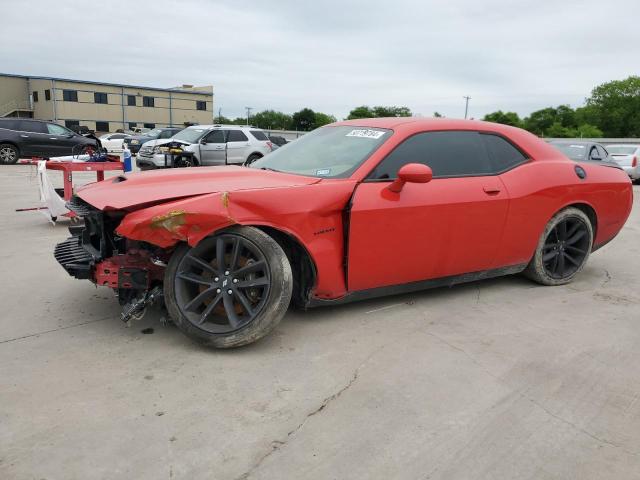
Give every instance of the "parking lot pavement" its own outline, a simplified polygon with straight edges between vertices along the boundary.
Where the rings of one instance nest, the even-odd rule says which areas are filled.
[[[518,276],[304,312],[291,311],[273,334],[252,346],[230,351],[208,350],[193,344],[171,325],[161,325],[157,311],[127,329],[118,319],[119,305],[110,292],[70,278],[53,260],[52,246],[67,236],[65,221],[51,227],[37,212],[16,213],[13,209],[32,206],[37,198],[36,180],[30,167],[0,167],[1,292],[0,343],[0,479],[224,479],[249,478],[564,479],[637,478],[640,467],[640,240],[639,186],[631,219],[618,238],[593,255],[583,273],[570,286],[540,287]]]

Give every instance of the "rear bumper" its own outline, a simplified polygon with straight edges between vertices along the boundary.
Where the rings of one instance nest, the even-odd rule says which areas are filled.
[[[635,180],[640,178],[640,166],[633,167],[629,166],[622,166],[623,170],[629,175],[629,177]]]

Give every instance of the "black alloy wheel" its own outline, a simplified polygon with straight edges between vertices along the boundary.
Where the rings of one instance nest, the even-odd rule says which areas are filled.
[[[558,279],[566,278],[572,276],[583,264],[589,252],[590,247],[589,230],[583,219],[576,217],[569,217],[557,223],[546,238],[543,248],[543,254],[542,259],[545,271],[551,278]]]
[[[594,234],[594,224],[584,211],[574,207],[568,207],[555,214],[547,224],[539,240],[533,257],[523,273],[531,279],[541,284],[551,286],[562,285],[570,282],[584,267],[592,249]]]
[[[184,256],[178,268],[175,283],[175,289],[178,306],[187,319],[196,326],[211,333],[229,333],[239,329],[254,320],[263,307],[269,294],[270,280],[270,269],[265,257],[258,247],[245,238],[232,234],[223,234],[207,239]]]

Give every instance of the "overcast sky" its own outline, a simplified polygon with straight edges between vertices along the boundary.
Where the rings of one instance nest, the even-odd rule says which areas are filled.
[[[166,87],[184,84],[214,84],[215,108],[227,117],[244,116],[244,106],[292,112],[307,107],[343,118],[356,105],[406,105],[416,114],[431,116],[435,110],[451,118],[464,116],[464,95],[471,95],[470,116],[477,118],[496,109],[515,111],[522,115],[543,107],[565,103],[578,107],[596,84],[640,73],[640,0],[575,1],[467,0],[456,1],[398,0],[389,1],[291,0],[179,0],[132,1],[0,0],[0,72]]]

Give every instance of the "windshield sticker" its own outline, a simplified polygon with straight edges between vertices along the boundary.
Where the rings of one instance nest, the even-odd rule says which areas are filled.
[[[322,170],[317,170],[316,173],[317,176],[326,176],[330,175],[331,169],[320,169]]]
[[[348,137],[358,137],[363,138],[378,139],[384,135],[385,131],[379,131],[367,129],[355,129],[345,135]]]

